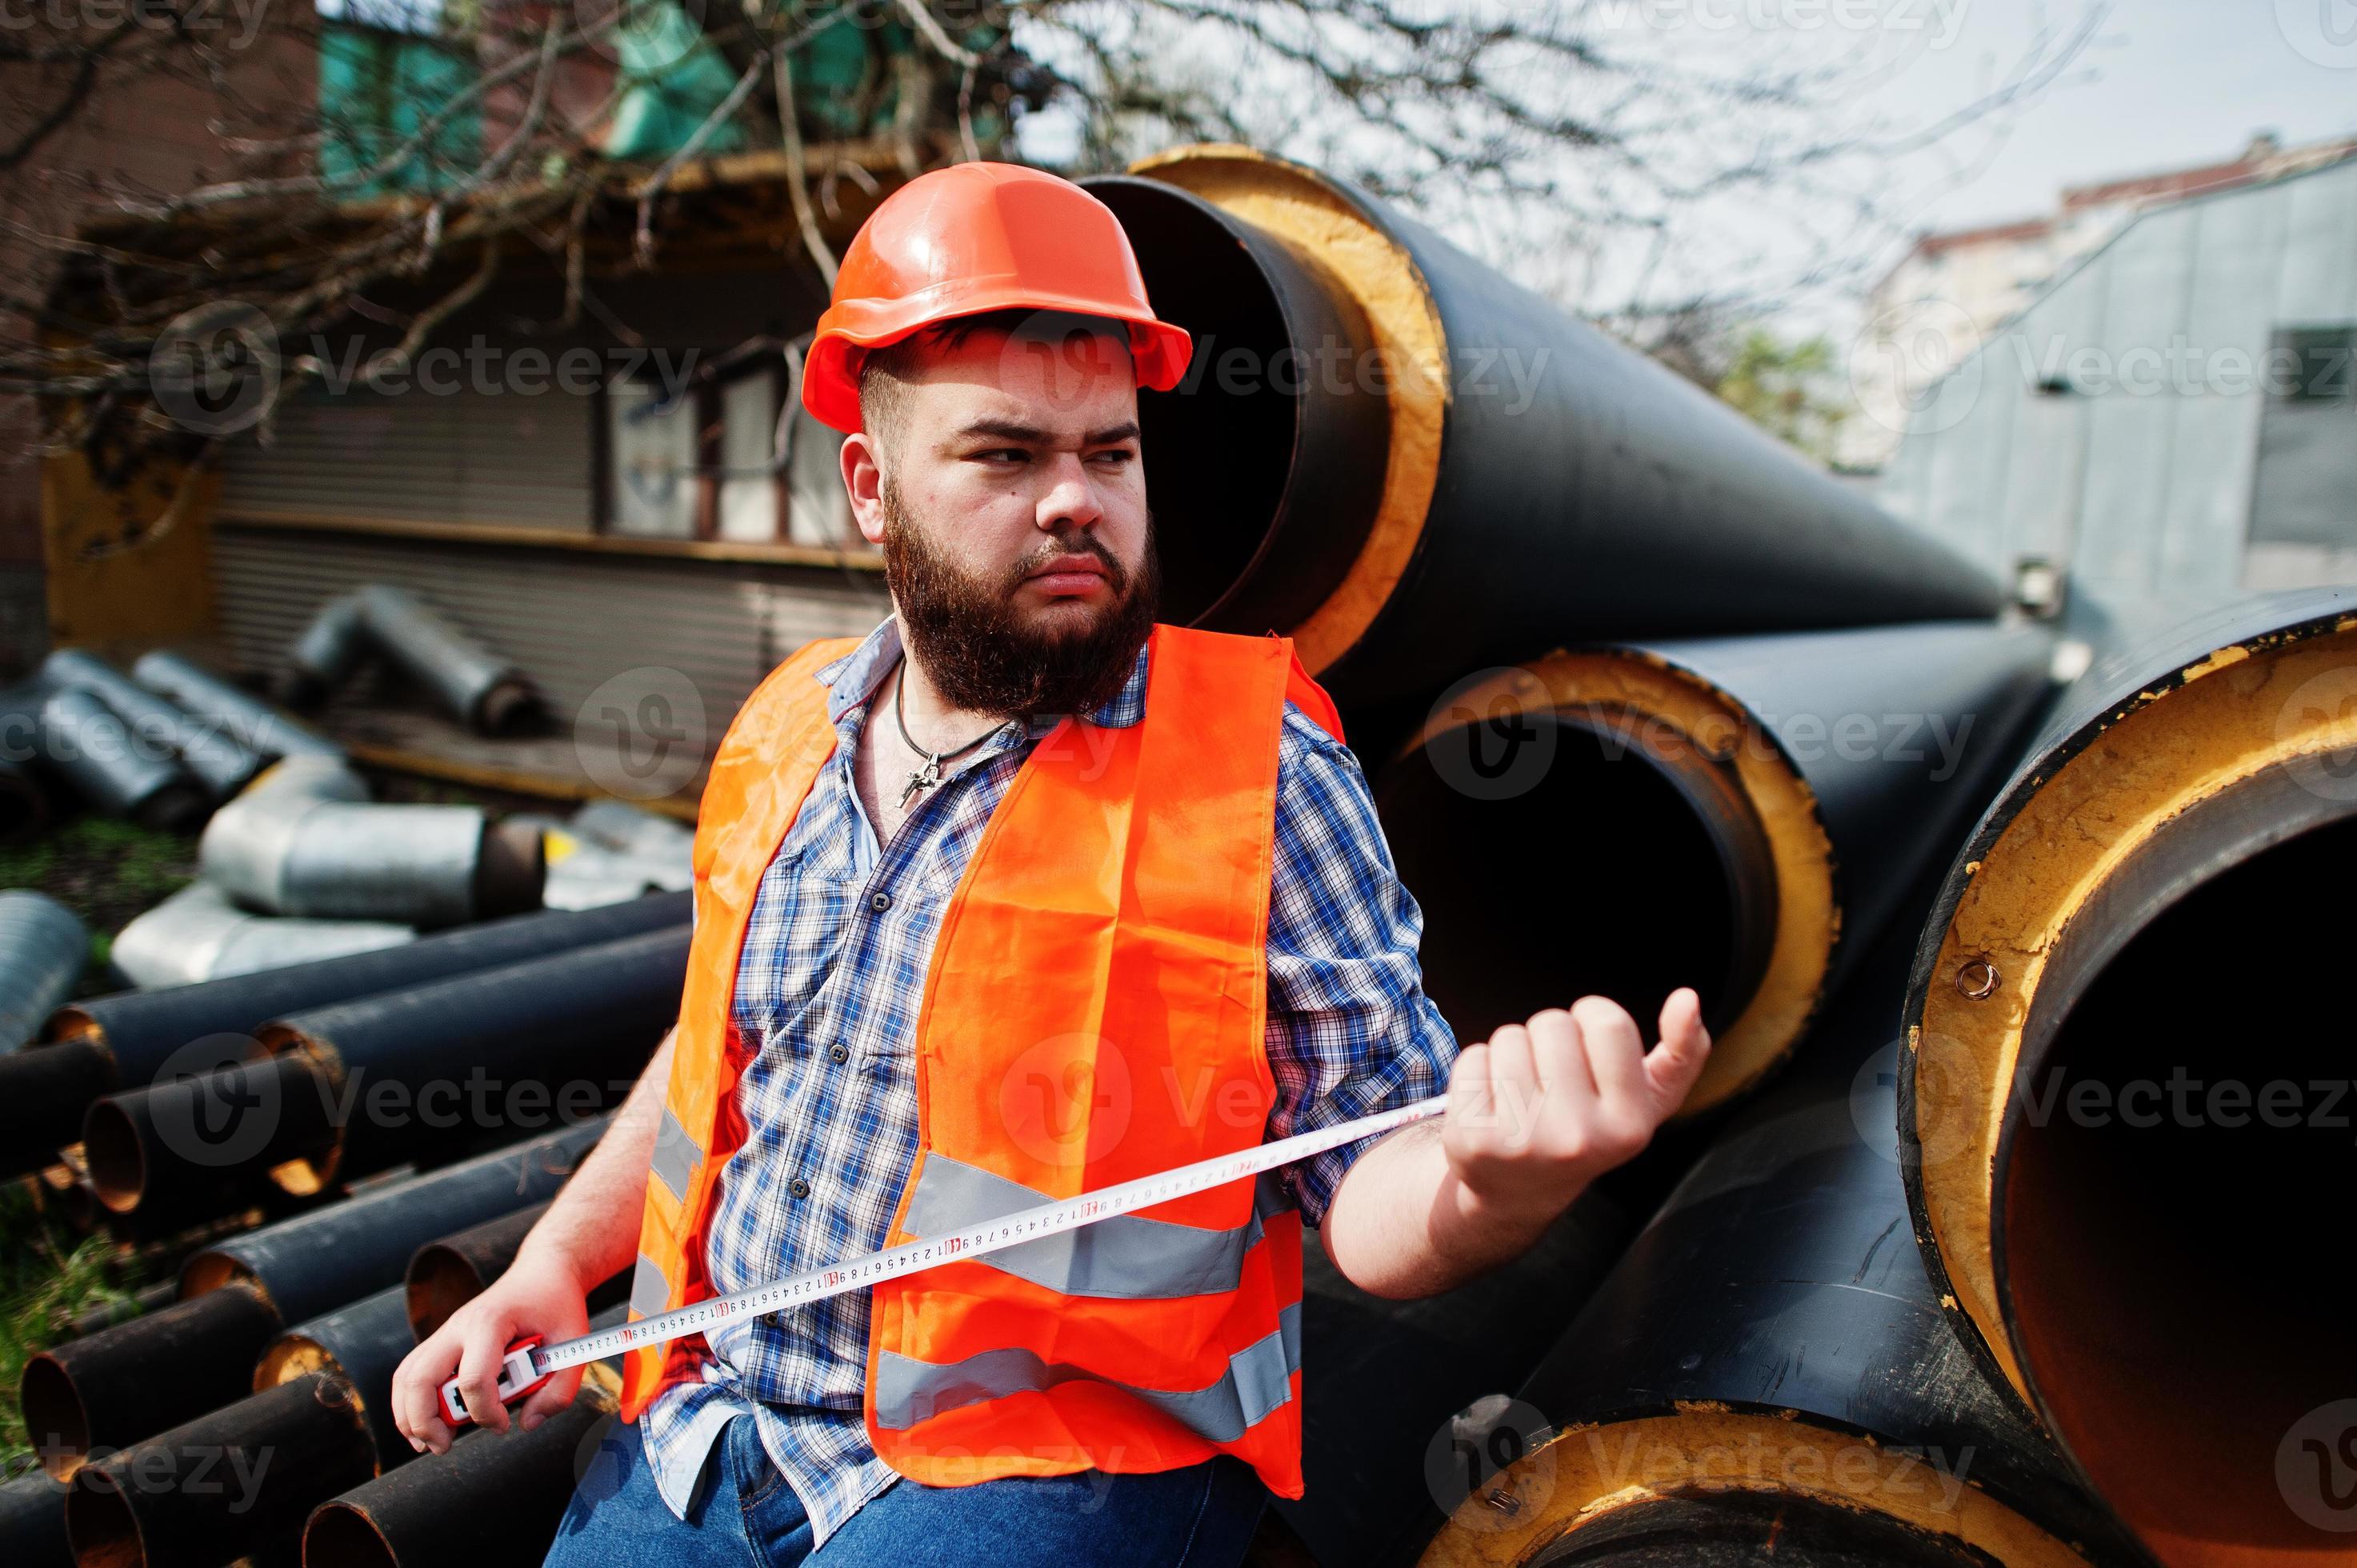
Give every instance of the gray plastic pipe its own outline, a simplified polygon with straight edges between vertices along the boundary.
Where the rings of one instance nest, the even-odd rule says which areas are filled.
[[[545,868],[540,832],[491,822],[473,806],[369,804],[364,782],[330,760],[306,757],[282,762],[214,815],[199,842],[199,861],[204,877],[246,906],[277,915],[390,921],[426,928],[452,925],[540,908]]]
[[[49,653],[42,667],[43,678],[55,687],[80,689],[96,696],[144,736],[153,736],[168,747],[216,800],[226,800],[248,783],[264,765],[262,756],[240,741],[221,720],[196,715],[129,678],[100,658],[81,650],[64,649]]]
[[[341,749],[269,704],[181,655],[158,649],[144,655],[132,666],[132,678],[144,687],[165,697],[198,718],[217,721],[233,738],[253,751],[270,758],[308,754],[340,758]]]
[[[255,914],[239,908],[218,887],[201,880],[181,890],[127,923],[113,941],[110,964],[125,983],[144,990],[179,985],[401,945],[416,939],[414,927],[393,922],[357,919],[322,919]],[[5,918],[0,918],[0,940],[5,940]]]
[[[523,671],[455,628],[407,592],[382,585],[370,585],[358,592],[363,625],[377,645],[435,693],[452,714],[487,736],[509,733],[537,714],[543,701]]]
[[[328,602],[296,641],[281,681],[281,697],[296,707],[313,706],[343,683],[371,652],[382,653],[432,693],[451,715],[484,735],[501,735],[522,728],[542,712],[544,701],[525,674],[403,589],[384,585],[371,585]]]
[[[143,735],[95,694],[82,688],[52,691],[41,706],[40,740],[43,762],[90,802],[111,814],[129,816],[151,827],[179,828],[191,824],[208,804],[204,788],[187,773],[167,746],[150,735]]]
[[[11,1050],[33,1037],[48,1013],[70,998],[86,966],[90,950],[89,933],[81,919],[55,900],[33,890],[0,890],[0,1051]]]
[[[367,655],[361,613],[357,596],[347,594],[328,601],[289,650],[286,667],[280,672],[276,692],[281,701],[301,711],[314,707],[355,672]]]

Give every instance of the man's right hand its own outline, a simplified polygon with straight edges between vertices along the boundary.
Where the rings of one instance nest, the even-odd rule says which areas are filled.
[[[392,1402],[397,1427],[419,1452],[447,1453],[454,1434],[438,1412],[438,1388],[456,1372],[466,1406],[479,1425],[497,1432],[508,1432],[511,1422],[526,1432],[572,1403],[582,1380],[583,1367],[564,1369],[511,1412],[499,1403],[496,1388],[501,1359],[510,1343],[537,1333],[552,1343],[587,1332],[586,1286],[562,1255],[527,1240],[512,1265],[487,1291],[466,1305],[405,1358],[393,1378]]]

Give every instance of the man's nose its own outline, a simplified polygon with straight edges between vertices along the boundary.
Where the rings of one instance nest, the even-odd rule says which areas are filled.
[[[1087,467],[1076,453],[1059,453],[1051,460],[1049,489],[1041,498],[1036,512],[1036,525],[1044,532],[1053,532],[1064,528],[1092,528],[1104,513]]]

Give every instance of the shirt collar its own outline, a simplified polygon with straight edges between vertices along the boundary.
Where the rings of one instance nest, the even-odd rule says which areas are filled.
[[[815,680],[829,690],[828,714],[831,722],[840,724],[853,708],[863,705],[875,694],[903,652],[896,618],[887,618],[853,650],[816,671]],[[1085,722],[1101,728],[1127,728],[1140,723],[1144,715],[1149,663],[1149,645],[1139,649],[1127,679],[1115,694],[1083,716]],[[1028,735],[1035,739],[1045,736],[1060,720],[1061,715],[1041,714],[1028,720]]]

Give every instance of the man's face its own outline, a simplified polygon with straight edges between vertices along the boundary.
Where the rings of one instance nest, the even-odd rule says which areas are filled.
[[[1154,579],[1133,370],[1125,344],[1112,336],[1079,333],[1049,342],[979,329],[960,343],[929,351],[905,380],[886,428],[848,437],[841,459],[856,517],[866,538],[884,546],[896,604],[913,650],[952,702],[997,711],[1076,711],[1123,671],[1151,621]]]

